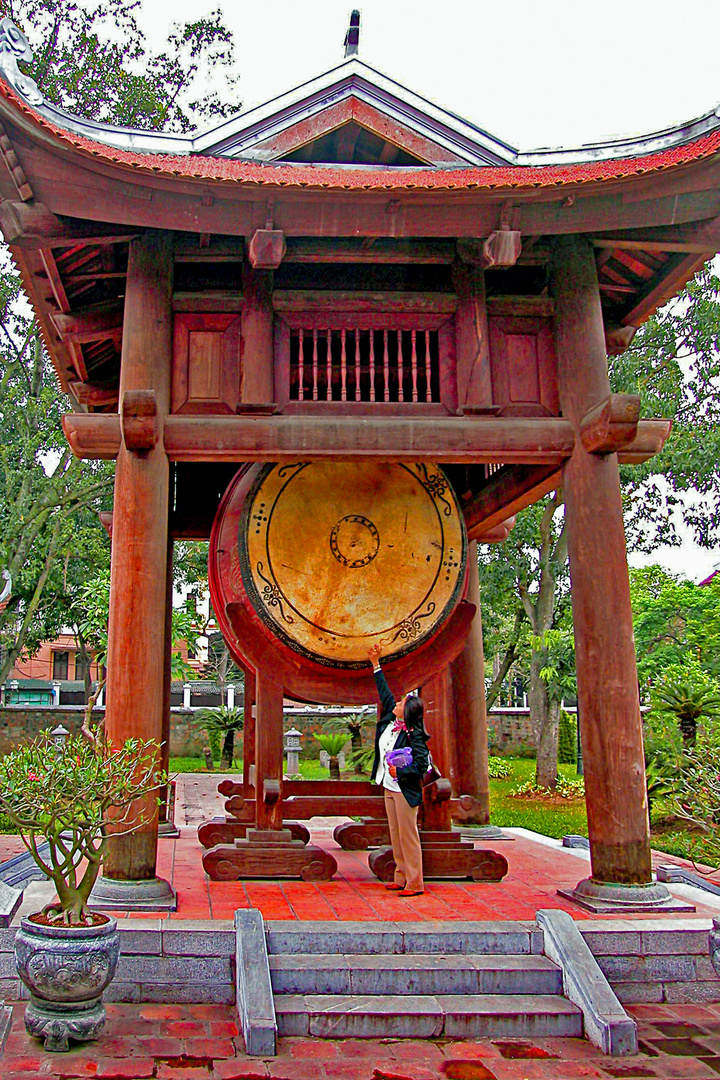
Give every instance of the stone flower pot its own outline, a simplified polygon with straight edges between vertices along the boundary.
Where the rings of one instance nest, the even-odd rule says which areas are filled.
[[[720,918],[713,918],[713,928],[709,934],[709,944],[710,958],[715,971],[720,978]]]
[[[44,1038],[45,1050],[63,1052],[69,1049],[68,1038],[81,1041],[97,1038],[104,1025],[107,1015],[101,997],[115,974],[120,948],[116,921],[109,916],[96,915],[97,924],[89,926],[49,925],[36,914],[23,919],[15,940],[15,961],[19,976],[30,992],[30,1001],[25,1012],[25,1024],[29,1035]]]

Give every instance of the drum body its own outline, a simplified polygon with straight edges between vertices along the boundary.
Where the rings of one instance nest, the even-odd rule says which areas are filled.
[[[340,672],[368,671],[367,651],[378,642],[387,661],[397,660],[427,646],[441,633],[462,598],[466,580],[467,539],[462,514],[451,486],[440,469],[428,463],[321,462],[259,465],[242,468],[233,480],[218,510],[210,540],[209,581],[214,610],[227,644],[238,663],[256,668],[261,654],[287,660],[295,672],[325,673],[331,701],[340,701],[336,688],[349,682]],[[284,686],[288,696],[305,697],[307,686]]]

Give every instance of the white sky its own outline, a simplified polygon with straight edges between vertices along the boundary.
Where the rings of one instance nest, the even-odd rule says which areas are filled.
[[[346,0],[261,0],[255,3],[194,0],[176,0],[166,7],[155,0],[142,0],[140,20],[152,47],[160,48],[173,21],[196,20],[218,6],[234,36],[243,110],[261,103],[338,64],[343,58],[342,44],[353,5],[361,9],[360,58],[400,83],[522,149],[552,145],[576,146],[614,134],[639,134],[668,127],[706,113],[720,104],[720,0],[503,0]],[[720,562],[720,551],[703,551],[689,539],[681,548],[660,549],[651,559],[700,581]]]
[[[502,0],[351,0],[232,0],[176,0],[166,6],[155,0],[142,0],[141,22],[153,46],[161,44],[172,21],[200,18],[217,6],[234,35],[243,109],[260,103],[338,64],[343,56],[342,44],[353,5],[361,10],[360,58],[409,88],[521,148],[593,141],[603,135],[648,132],[700,115],[720,103],[718,43],[720,36],[720,3],[716,0]]]

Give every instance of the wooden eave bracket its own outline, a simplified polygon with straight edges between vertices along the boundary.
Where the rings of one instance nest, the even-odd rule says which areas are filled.
[[[620,355],[629,347],[633,340],[637,331],[637,326],[631,325],[612,327],[605,329],[605,342],[607,355],[612,356]]]
[[[124,300],[114,300],[69,313],[51,312],[50,316],[58,334],[63,340],[79,343],[117,338],[122,336]]]
[[[124,392],[121,408],[121,429],[126,448],[130,451],[142,454],[154,449],[159,439],[159,430],[156,395],[154,390],[136,390]]]
[[[580,424],[580,438],[585,449],[590,453],[605,454],[616,452],[632,443],[637,435],[640,412],[640,395],[622,394],[612,394],[588,412]]]
[[[33,199],[34,195],[31,187],[4,128],[0,124],[0,158],[18,195],[23,202]]]
[[[280,782],[275,779],[267,778],[263,780],[263,801],[266,805],[271,806],[277,803],[280,797]]]
[[[477,532],[473,538],[479,543],[490,544],[501,543],[507,540],[516,523],[516,516],[511,516],[504,521],[484,532]]]
[[[144,228],[129,228],[119,225],[105,225],[89,221],[62,220],[42,203],[5,200],[0,205],[0,227],[8,244],[22,248],[34,249],[79,243],[109,244],[134,239]]]
[[[256,230],[248,242],[248,259],[253,269],[275,270],[279,267],[286,253],[286,243],[285,236],[282,230],[265,228]]]
[[[73,381],[68,384],[70,392],[80,405],[97,408],[116,405],[119,398],[119,392],[117,386],[111,387],[98,383]]]
[[[112,539],[113,515],[113,511],[98,511],[98,517],[109,538]]]

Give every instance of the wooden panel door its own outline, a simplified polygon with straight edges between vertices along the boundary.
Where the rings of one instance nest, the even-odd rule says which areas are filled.
[[[175,317],[172,392],[172,412],[179,413],[210,414],[235,413],[239,401],[241,374],[240,317],[236,314],[177,313]]]
[[[558,415],[557,373],[551,320],[538,317],[525,317],[489,316],[490,358],[493,402],[501,415]]]

